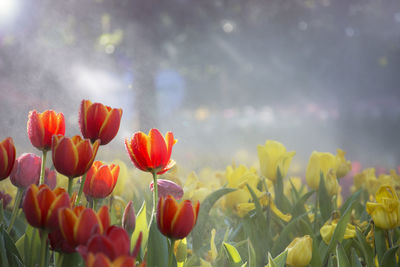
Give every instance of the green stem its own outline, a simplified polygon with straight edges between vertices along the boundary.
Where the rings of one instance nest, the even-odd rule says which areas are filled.
[[[68,177],[68,193],[71,198],[72,193],[73,179],[74,178]]]
[[[388,242],[389,248],[389,249],[393,247],[393,230],[391,229],[387,230],[386,229],[386,234]]]
[[[157,175],[156,171],[152,171],[153,179],[153,208],[150,221],[149,224],[149,229],[151,225],[151,224],[153,220],[156,215],[156,211],[158,202],[158,190]]]
[[[168,253],[169,251],[168,258],[168,267],[172,267],[173,259],[173,255],[174,247],[175,239],[170,239],[168,250],[169,250]]]
[[[317,220],[318,208],[319,204],[318,206],[318,199],[319,193],[318,195],[318,190],[316,191],[315,200],[314,215],[314,232],[317,232],[318,230]]]
[[[39,185],[44,184],[45,168],[47,152],[47,150],[43,150],[42,152],[41,167],[40,181]]]
[[[86,172],[82,177],[81,180],[81,182],[78,194],[77,199],[75,204],[76,206],[80,204],[79,203],[81,198],[82,193],[86,178],[87,174]]]
[[[45,267],[46,261],[46,257],[47,239],[47,231],[43,230],[42,230],[40,234],[41,236],[41,252],[40,267]]]
[[[56,267],[61,267],[63,263],[64,255],[63,253],[58,253],[58,258],[56,263]]]
[[[97,211],[99,203],[100,203],[101,199],[93,198],[93,208],[96,212]]]
[[[7,229],[7,233],[10,233],[12,228],[13,228],[13,223],[14,225],[17,216],[20,204],[22,199],[23,191],[21,188],[18,188],[17,192],[13,209],[11,218],[10,223]]]

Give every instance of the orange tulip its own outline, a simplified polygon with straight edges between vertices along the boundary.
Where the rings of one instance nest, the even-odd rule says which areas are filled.
[[[89,208],[85,208],[82,206],[78,206],[73,209],[69,208],[61,209],[58,215],[59,219],[59,224],[61,232],[63,236],[70,246],[75,247],[79,245],[86,245],[91,236],[98,233],[101,234],[109,227],[110,223],[110,219],[107,206],[103,206],[97,213],[93,210]]]
[[[100,103],[93,103],[88,100],[82,100],[81,105],[79,116],[79,122],[82,134],[84,137],[89,139],[94,143],[97,139],[101,140],[100,144],[103,145],[108,144],[116,135],[118,131],[120,126],[120,122],[122,114],[122,109],[117,109],[106,106]]]
[[[166,132],[165,139],[157,129],[151,129],[148,135],[142,132],[136,132],[130,139],[125,139],[125,146],[128,153],[132,161],[137,168],[143,171],[154,172],[158,174],[163,174],[174,166],[175,163],[176,162],[170,159],[173,145],[178,141],[175,140],[172,132]]]
[[[0,180],[7,178],[10,174],[13,168],[15,160],[16,154],[15,145],[14,147],[13,138],[9,137],[0,142]]]
[[[187,236],[191,231],[195,225],[197,220],[200,205],[198,200],[194,206],[193,206],[191,201],[187,200],[179,203],[170,195],[165,198],[163,197],[160,198],[158,203],[157,218],[157,224],[159,229],[162,234],[170,238],[175,239],[181,239]]]
[[[52,144],[52,135],[65,135],[65,122],[63,113],[57,113],[52,110],[47,110],[42,113],[38,113],[35,109],[29,113],[28,118],[27,128],[28,136],[33,146],[34,146],[40,150],[45,151],[50,149]]]
[[[57,188],[52,191],[47,185],[43,184],[38,187],[33,183],[28,189],[25,196],[23,203],[23,210],[28,223],[34,227],[44,229],[51,231],[59,229],[59,222],[58,211],[63,208],[70,207],[70,200],[68,195],[63,188]]]
[[[88,139],[83,140],[79,135],[75,136],[71,138],[68,138],[61,135],[54,135],[52,143],[52,157],[54,166],[57,171],[62,174],[70,178],[78,177],[86,173],[91,166],[95,158],[99,145],[99,140],[93,143],[93,146]]]
[[[89,196],[93,198],[104,198],[111,194],[116,184],[118,178],[119,172],[119,166],[114,164],[108,165],[103,164],[103,162],[99,161],[95,161],[92,166],[89,170],[87,174],[83,190],[86,196]]]

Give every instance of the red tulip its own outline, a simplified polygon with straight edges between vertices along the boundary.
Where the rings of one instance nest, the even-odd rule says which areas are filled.
[[[101,140],[100,144],[105,145],[109,143],[116,135],[118,131],[120,126],[120,122],[122,114],[122,109],[117,109],[106,106],[100,103],[93,103],[88,100],[82,100],[81,105],[79,116],[79,122],[82,134],[84,137],[89,139],[94,143],[97,139]]]
[[[41,167],[41,158],[33,153],[24,153],[16,160],[12,171],[10,175],[10,179],[13,185],[17,187],[25,189],[32,184],[38,184],[40,175]]]
[[[28,189],[25,196],[23,203],[23,210],[28,223],[34,227],[44,229],[51,231],[57,230],[59,227],[59,223],[58,212],[61,208],[70,207],[70,200],[68,195],[63,188],[57,188],[52,191],[48,186],[43,184],[38,187],[33,183]]]
[[[175,161],[170,159],[173,145],[178,141],[174,139],[172,132],[167,132],[165,139],[157,129],[151,129],[148,135],[142,132],[137,132],[133,135],[131,139],[125,139],[125,146],[128,153],[132,161],[136,167],[143,171],[154,172],[158,174],[163,174],[175,165]]]
[[[97,213],[93,210],[89,208],[85,208],[82,206],[78,206],[73,209],[69,208],[65,208],[60,210],[59,215],[59,224],[61,232],[63,236],[70,246],[75,247],[79,245],[85,245],[92,235],[97,234],[97,233],[101,234],[109,227],[110,223],[110,219],[107,206],[103,206]]]
[[[181,239],[187,236],[192,230],[196,223],[200,205],[198,200],[194,206],[193,206],[191,201],[187,200],[180,203],[177,202],[173,197],[169,195],[166,198],[162,197],[159,200],[157,209],[157,224],[159,229],[162,234],[170,238],[175,239]]]
[[[158,196],[161,197],[167,197],[168,195],[172,195],[177,201],[183,197],[184,192],[181,186],[169,180],[161,179],[157,179],[158,191]],[[153,191],[154,183],[155,182],[151,182],[150,186],[150,190]]]
[[[99,141],[94,142],[93,146],[88,139],[83,140],[80,136],[75,136],[71,138],[68,138],[61,135],[54,135],[52,143],[52,157],[54,166],[57,171],[62,174],[68,177],[72,178],[80,176],[87,172],[91,166],[93,162],[97,152],[99,145]]]
[[[118,177],[119,173],[119,166],[114,164],[108,165],[103,164],[101,161],[95,161],[92,166],[89,170],[87,174],[83,190],[86,196],[89,196],[93,198],[104,198],[111,194],[117,182]]]
[[[115,226],[110,226],[107,230],[103,235],[99,234],[93,235],[86,245],[85,247],[81,245],[77,247],[77,250],[86,262],[86,264],[91,263],[90,254],[96,257],[99,255],[103,255],[109,262],[113,262],[115,264],[122,257],[127,257],[135,259],[139,252],[142,239],[142,234],[140,233],[132,253],[130,253],[130,248],[131,244],[129,236],[127,232],[123,228]]]
[[[65,122],[63,113],[57,113],[52,110],[47,110],[42,113],[38,113],[35,109],[29,113],[27,127],[28,136],[33,146],[43,151],[51,149],[52,139],[52,135],[65,135]]]
[[[15,145],[14,147],[13,138],[9,137],[0,142],[0,180],[3,180],[9,176],[13,168],[15,160],[16,154]]]

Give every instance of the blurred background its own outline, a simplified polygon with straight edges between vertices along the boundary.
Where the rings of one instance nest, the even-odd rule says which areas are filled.
[[[173,131],[179,141],[174,148],[173,157],[178,163],[194,170],[205,167],[222,168],[231,163],[252,163],[257,161],[257,144],[264,144],[267,139],[274,139],[284,144],[288,150],[298,151],[294,161],[304,168],[313,150],[335,153],[337,147],[347,151],[347,158],[364,166],[396,167],[400,162],[400,3],[396,0],[209,0],[198,1],[182,0],[159,1],[155,0],[66,0],[62,1],[40,0],[0,0],[0,140],[10,135],[15,139],[18,155],[25,151],[39,153],[30,144],[26,132],[27,115],[32,108],[41,111],[52,109],[64,113],[67,123],[66,136],[79,135],[78,116],[80,101],[85,99],[124,109],[119,135],[104,150],[102,158],[120,158],[128,162],[128,157],[124,150],[123,140],[137,130],[147,131],[153,127]]]

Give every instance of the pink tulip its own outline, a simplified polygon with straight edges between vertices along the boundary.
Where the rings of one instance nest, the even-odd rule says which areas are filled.
[[[33,153],[23,153],[20,157],[16,159],[15,163],[10,175],[10,179],[13,185],[23,189],[27,188],[30,184],[38,184],[40,175],[41,167],[41,158]]]

